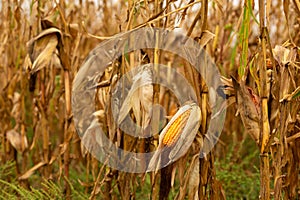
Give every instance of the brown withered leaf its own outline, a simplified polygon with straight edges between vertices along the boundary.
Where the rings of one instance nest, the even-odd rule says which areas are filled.
[[[102,124],[97,122],[99,121],[96,119],[94,119],[91,124],[86,131],[83,136],[81,142],[81,152],[83,157],[85,157],[88,152],[96,152],[98,148],[101,147],[105,146],[102,141],[100,131],[102,134],[102,128],[98,128],[102,126]]]
[[[258,98],[254,93],[252,89],[246,86],[244,81],[238,82],[233,76],[232,78],[234,87],[236,91],[236,101],[238,112],[240,115],[245,128],[249,135],[253,138],[258,145],[259,141],[259,136],[260,132],[259,121],[260,117],[259,106],[258,102],[259,102]]]
[[[28,144],[26,136],[22,138],[21,134],[16,131],[17,130],[11,129],[13,130],[9,130],[6,134],[7,139],[10,143],[18,152],[22,153],[28,148]],[[22,144],[23,141],[23,146]]]
[[[150,118],[149,114],[152,107],[153,92],[152,77],[152,73],[151,69],[147,66],[145,66],[142,70],[137,73],[133,78],[133,82],[128,94],[125,99],[120,110],[118,121],[119,124],[123,121],[130,111],[132,109],[138,124],[139,125],[141,124],[144,129],[149,123]],[[142,112],[143,116],[141,118],[141,114]],[[140,119],[142,119],[141,123],[140,124]]]
[[[21,180],[25,180],[29,178],[35,171],[46,164],[46,162],[42,161],[40,162],[27,171],[21,176],[17,179]]]
[[[199,154],[197,154],[193,156],[191,162],[190,160],[190,165],[186,170],[185,166],[187,161],[186,159],[180,159],[178,165],[178,174],[180,182],[180,188],[175,198],[177,200],[181,200],[186,199],[186,194],[188,191],[188,199],[199,199],[198,194],[198,190],[200,179],[199,172],[200,163],[199,162]]]
[[[300,1],[299,0],[295,0],[293,1],[296,9],[295,9],[299,16],[300,14]]]
[[[282,46],[278,45],[277,44],[273,50],[274,57],[280,65],[285,65],[289,63],[294,63],[296,59],[297,55],[297,54],[296,50],[292,49],[291,50]]]
[[[205,30],[205,32],[204,30],[200,40],[200,45],[203,46],[207,45],[208,42],[215,37],[215,34],[214,34],[207,30]]]
[[[21,105],[20,98],[21,100],[20,96],[21,97],[20,93],[16,92],[14,92],[13,99],[12,97],[13,107],[11,113],[12,116],[16,119],[18,118],[21,112]]]
[[[295,134],[286,138],[287,143],[289,143],[295,141],[295,140],[300,138],[300,132],[299,132]]]
[[[299,96],[300,89],[300,86],[299,86],[290,94],[285,94],[283,98],[278,101],[280,102],[287,101],[291,101],[294,97],[295,98]]]
[[[195,162],[191,163],[194,164],[190,166],[191,170],[188,183],[188,199],[199,199],[198,194],[198,189],[200,181],[199,171],[200,161],[198,158],[199,157],[196,157]]]
[[[76,37],[79,31],[79,25],[77,24],[72,23],[74,24],[69,24],[69,27],[70,33],[73,38],[77,38]]]
[[[54,56],[58,56],[55,53],[59,40],[61,36],[61,32],[59,29],[55,28],[50,28],[43,31],[37,36],[30,40],[27,44],[28,52],[32,65],[32,66],[28,68],[30,69],[31,73],[34,73],[47,66],[50,62]]]

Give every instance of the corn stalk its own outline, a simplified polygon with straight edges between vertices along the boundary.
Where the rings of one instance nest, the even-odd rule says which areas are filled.
[[[260,81],[261,93],[260,91],[261,107],[260,132],[260,138],[259,142],[260,150],[260,179],[261,183],[260,188],[260,198],[264,200],[270,199],[270,178],[269,155],[269,148],[267,144],[269,140],[270,134],[270,129],[268,113],[268,101],[267,78],[267,54],[268,34],[268,30],[266,26],[266,9],[267,5],[265,0],[260,0],[259,5],[261,40],[261,49],[262,51],[260,55],[260,64],[259,69]]]

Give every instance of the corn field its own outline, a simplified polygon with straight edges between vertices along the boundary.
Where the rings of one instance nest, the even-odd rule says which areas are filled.
[[[7,199],[179,199],[287,199],[300,199],[300,78],[300,0],[236,0],[232,1],[220,0],[105,0],[101,1],[81,0],[1,0],[0,5],[0,150],[0,199]],[[200,45],[194,52],[206,51],[200,62],[208,65],[205,76],[216,78],[221,84],[215,91],[211,91],[210,82],[188,60],[198,60],[192,53],[184,56],[159,48],[159,36],[155,33],[127,39],[138,46],[149,37],[155,38],[152,48],[131,49],[130,42],[104,67],[100,59],[113,54],[103,48],[111,43],[115,49],[120,44],[109,42],[140,30],[166,30],[180,34],[193,41],[173,49],[186,50],[190,44]],[[112,167],[110,150],[119,149],[115,156],[125,158],[119,166]],[[136,137],[137,130],[119,126],[127,119],[141,128],[142,136]],[[174,91],[179,85],[191,87],[191,96],[185,96],[185,89],[179,90],[180,98]],[[127,152],[142,153],[138,159],[126,159]],[[216,95],[224,102],[214,109],[213,99]],[[93,151],[98,151],[98,147],[107,153],[100,159]],[[151,78],[164,81],[165,85],[149,81]],[[91,114],[86,111],[90,107],[88,97],[93,104]],[[217,143],[207,147],[205,142],[213,140]],[[222,122],[215,124],[215,116],[221,117]],[[134,172],[121,170],[127,168],[140,169]],[[221,75],[212,74],[212,65]],[[211,138],[208,133],[212,128],[215,138]],[[151,158],[142,155],[155,152]],[[205,154],[200,152],[209,147]],[[99,135],[99,130],[107,140]],[[94,91],[91,97],[89,91]]]

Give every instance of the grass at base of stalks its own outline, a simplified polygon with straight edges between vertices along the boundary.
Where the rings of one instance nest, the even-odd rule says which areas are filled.
[[[30,200],[41,199],[65,199],[65,193],[63,183],[63,179],[59,180],[45,180],[41,181],[40,173],[36,173],[31,176],[30,180],[31,186],[29,189],[24,187],[19,183],[17,179],[15,166],[15,162],[9,161],[0,167],[0,199],[26,199]],[[78,171],[74,169],[75,170],[70,170],[70,180],[67,180],[71,186],[72,192],[72,199],[89,199],[89,193],[85,193],[84,189],[77,180],[79,179],[84,182],[86,178],[84,173],[78,173]],[[143,184],[139,183],[137,187],[136,195],[136,199],[149,199],[149,195],[151,191],[150,175],[147,175]],[[174,199],[176,195],[179,190],[178,185],[178,181],[175,181],[175,185],[177,186],[170,191],[170,198]],[[118,192],[116,189],[114,192]],[[93,177],[89,177],[90,179]]]
[[[16,171],[15,166],[15,162],[8,161],[4,165],[0,166],[0,188],[1,186],[0,195],[0,199],[26,199],[30,200],[39,199],[65,199],[65,193],[63,184],[63,178],[59,181],[51,180],[47,180],[43,179],[41,182],[41,176],[36,172],[30,179],[31,185],[35,185],[35,187],[31,186],[30,188],[23,187],[17,179]],[[72,199],[88,199],[89,194],[84,194],[83,187],[79,183],[74,177],[81,179],[83,178],[81,174],[71,169],[70,176],[74,178],[70,181],[68,181],[71,186],[72,194]]]
[[[258,199],[259,195],[260,187],[260,181],[259,162],[258,158],[259,156],[259,152],[256,147],[254,142],[248,137],[246,137],[240,146],[237,152],[233,144],[228,147],[225,158],[216,159],[216,176],[219,181],[221,181],[223,187],[226,194],[226,199],[247,199],[252,200]]]

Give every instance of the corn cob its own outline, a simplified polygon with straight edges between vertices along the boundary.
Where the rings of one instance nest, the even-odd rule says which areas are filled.
[[[176,119],[175,120],[169,127],[166,133],[163,138],[162,143],[167,146],[171,146],[174,144],[175,144],[183,130],[183,129],[185,126],[190,115],[191,109],[190,109],[184,112]]]
[[[180,108],[165,127],[160,134],[159,139],[159,144],[158,148],[155,152],[150,161],[148,166],[147,171],[151,171],[160,169],[162,167],[166,166],[170,163],[175,161],[185,154],[192,143],[198,130],[200,124],[201,118],[201,112],[199,107],[195,103],[191,103],[185,105]]]

